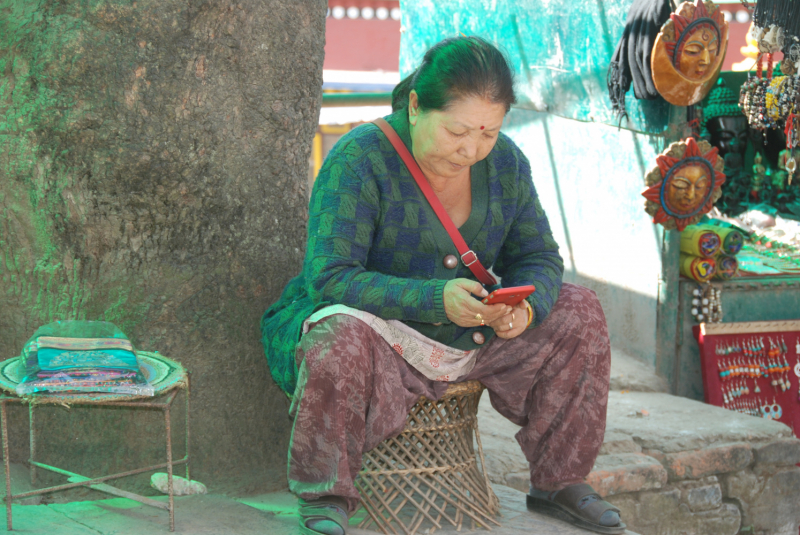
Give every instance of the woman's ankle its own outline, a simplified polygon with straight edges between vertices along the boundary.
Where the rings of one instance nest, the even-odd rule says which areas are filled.
[[[546,493],[553,493],[561,490],[567,487],[577,484],[584,483],[580,480],[569,480],[571,481],[553,482],[545,483],[545,482],[534,485],[531,481],[530,486],[531,491],[538,491]]]
[[[309,499],[299,498],[307,504],[311,505],[314,504],[330,504],[335,505],[343,509],[344,511],[348,511],[348,503],[346,498],[334,495],[325,495],[317,498]]]

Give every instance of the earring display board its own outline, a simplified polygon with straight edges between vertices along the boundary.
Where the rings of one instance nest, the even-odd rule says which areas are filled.
[[[796,436],[800,436],[800,320],[702,324],[693,327],[693,333],[699,345],[705,402],[757,417],[777,420],[789,426]]]

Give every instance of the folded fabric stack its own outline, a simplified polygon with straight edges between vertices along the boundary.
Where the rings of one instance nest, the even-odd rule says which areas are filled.
[[[73,321],[50,324],[39,329],[25,346],[21,357],[26,370],[26,377],[17,387],[17,394],[24,395],[40,392],[56,392],[67,393],[94,392],[145,395],[153,396],[153,387],[149,385],[140,370],[132,343],[112,324],[104,322]],[[84,337],[79,334],[99,334],[99,337]]]

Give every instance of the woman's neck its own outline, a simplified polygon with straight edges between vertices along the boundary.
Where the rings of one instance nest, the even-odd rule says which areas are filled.
[[[468,220],[472,210],[472,197],[470,168],[466,168],[463,172],[454,177],[429,176],[423,172],[433,191],[454,224],[459,228]]]
[[[455,187],[460,189],[464,185],[465,181],[468,182],[470,178],[470,167],[463,170],[459,175],[452,177],[443,177],[423,169],[423,173],[434,191],[437,194],[450,190]]]

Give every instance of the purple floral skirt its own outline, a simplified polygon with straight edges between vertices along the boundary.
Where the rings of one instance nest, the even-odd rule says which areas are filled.
[[[498,412],[522,428],[515,436],[530,464],[532,485],[541,490],[554,490],[583,481],[592,468],[604,436],[610,367],[610,350],[605,316],[593,290],[564,282],[558,301],[544,322],[511,340],[495,337],[476,353],[474,365],[461,380],[479,380],[487,387],[492,405]],[[353,483],[361,467],[361,456],[385,439],[398,434],[404,427],[408,410],[423,395],[433,400],[442,397],[449,383],[427,378],[410,364],[369,324],[351,315],[334,313],[313,324],[298,345],[296,355],[299,372],[298,382],[290,412],[295,419],[289,453],[288,474],[290,490],[302,498],[311,499],[326,495],[346,497],[351,513],[358,507],[359,495]]]

